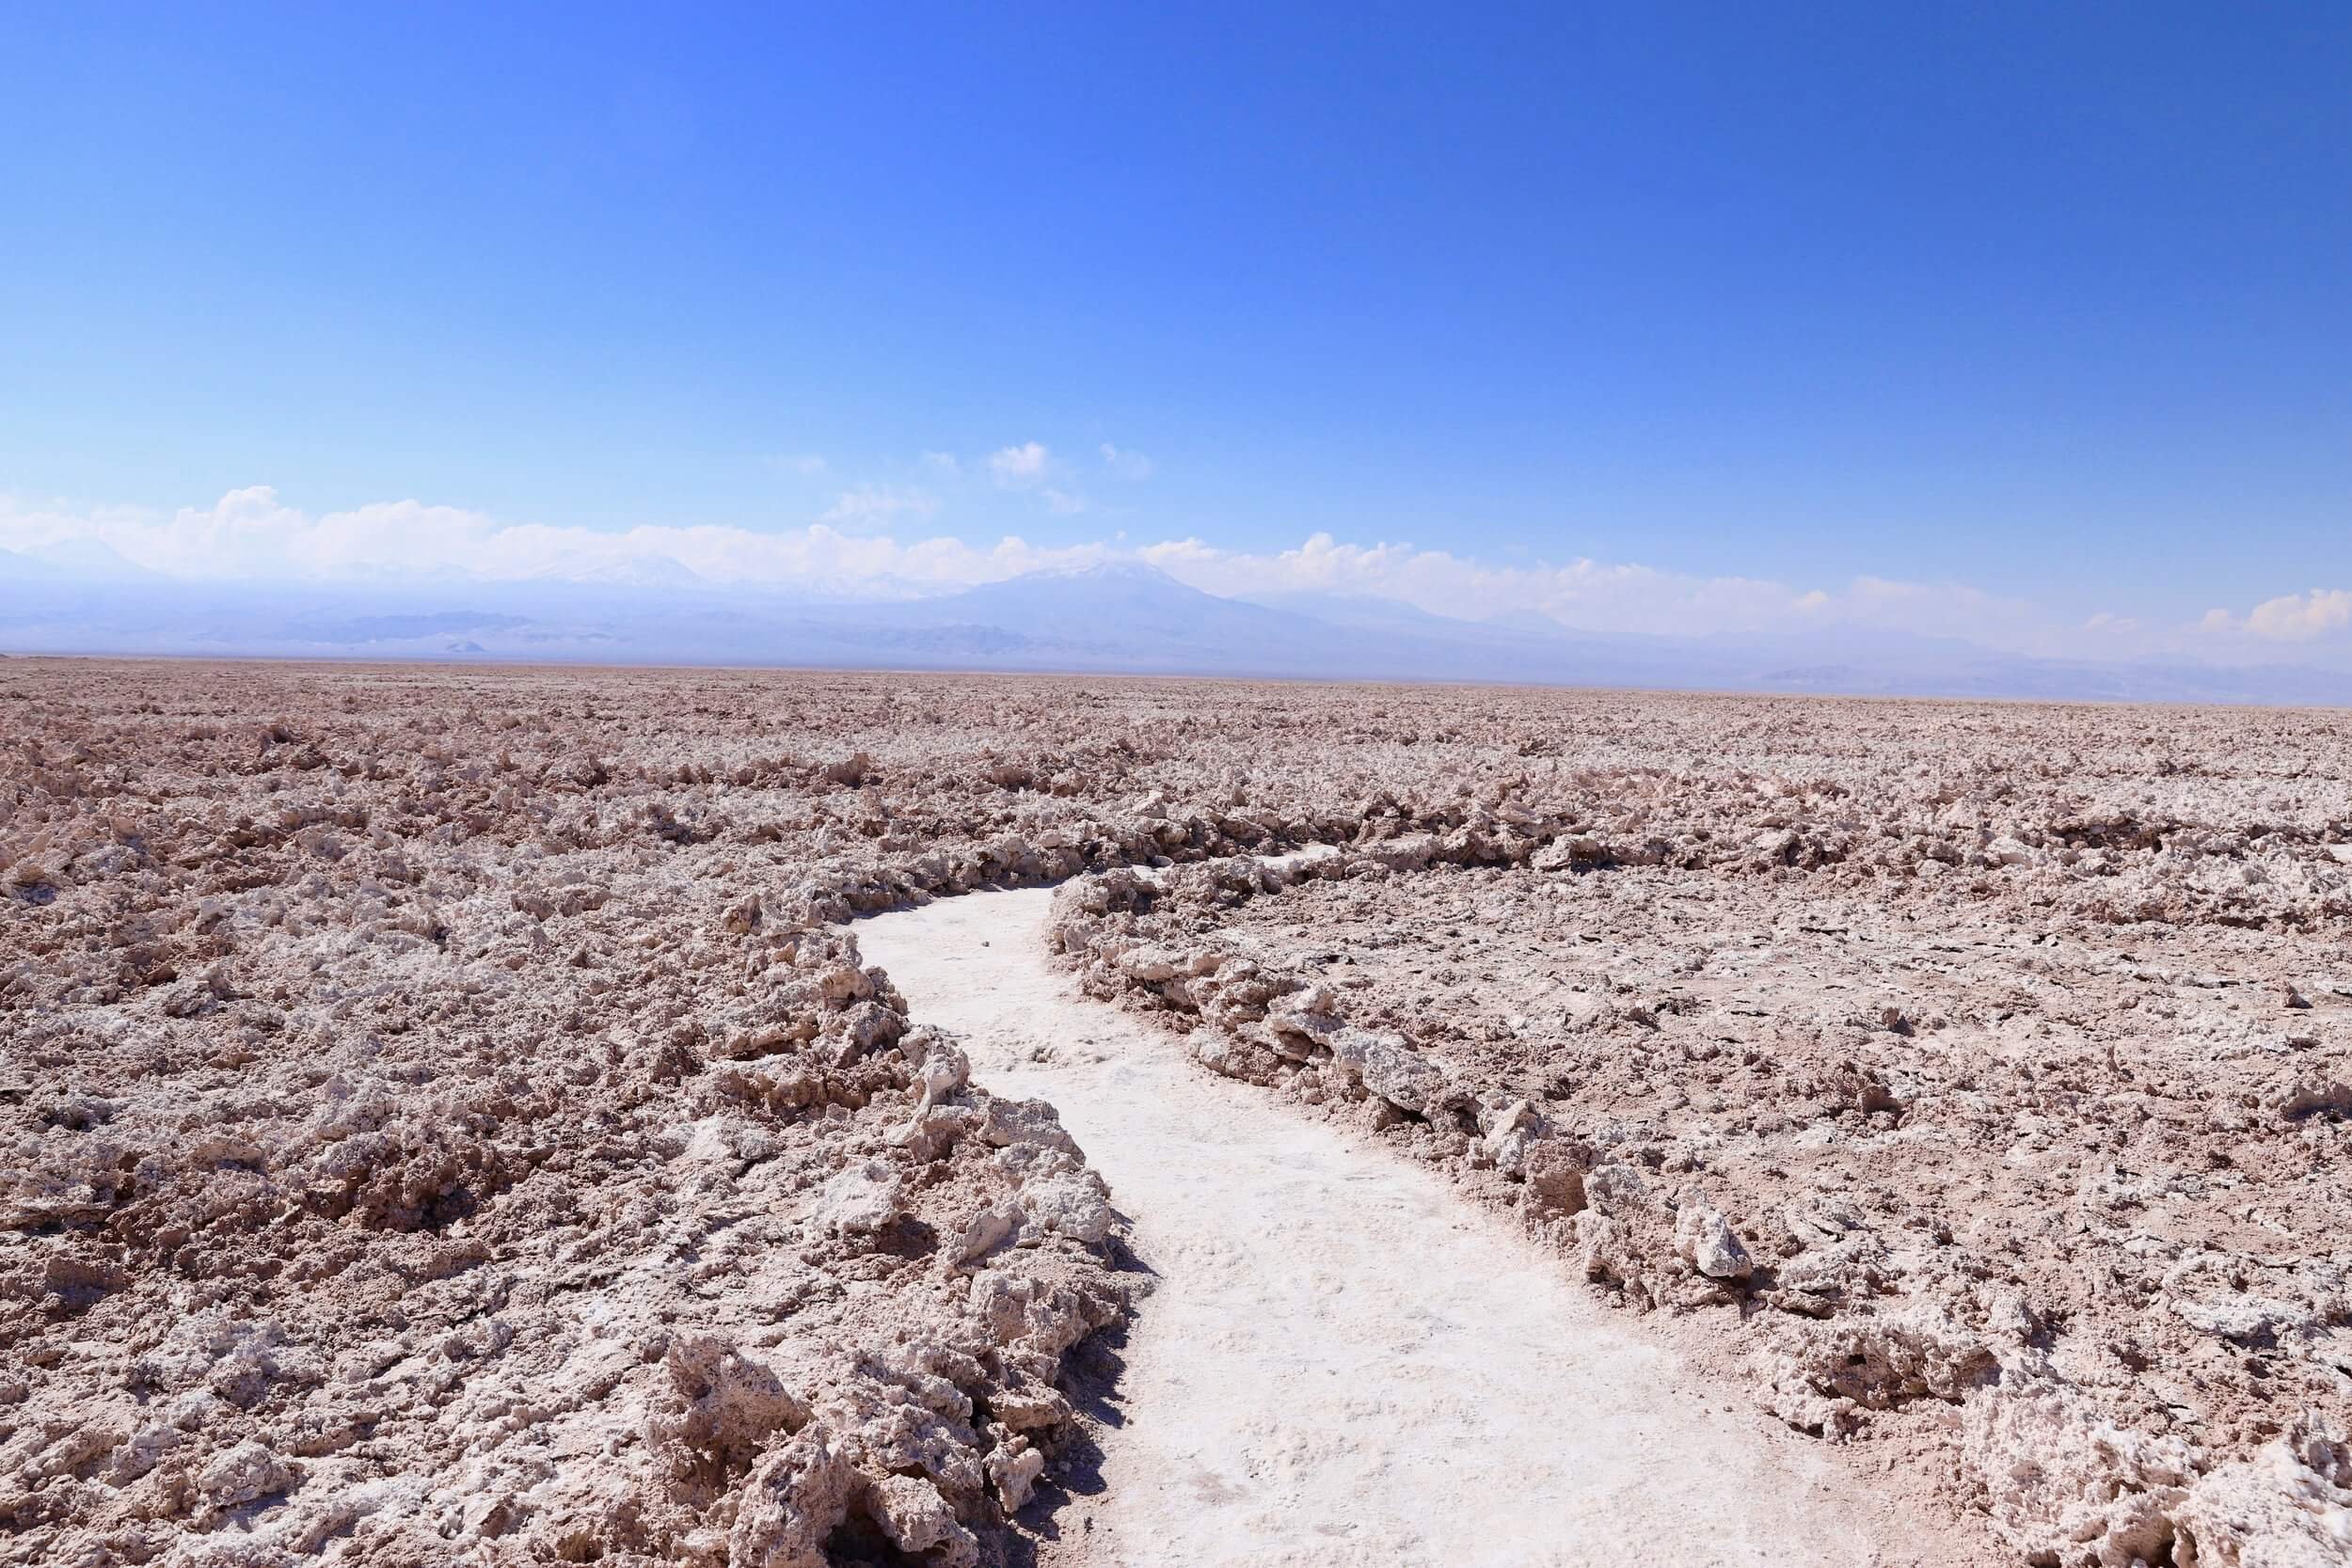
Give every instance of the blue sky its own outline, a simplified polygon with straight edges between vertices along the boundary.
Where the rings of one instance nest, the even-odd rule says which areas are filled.
[[[1339,550],[1403,541],[1497,573],[1584,562],[1699,586],[1733,578],[1847,602],[1861,577],[1932,594],[1951,628],[2047,638],[2102,612],[2148,638],[2352,578],[2352,14],[2342,6],[1199,8],[1153,18],[1122,8],[516,8],[239,6],[10,7],[0,19],[0,442],[1,546],[105,518],[137,554],[130,519],[210,516],[255,486],[285,528],[408,500],[480,528],[718,530],[798,539],[812,526],[898,550],[954,538],[986,560],[1007,533],[1046,551],[1182,542],[1240,581],[1320,532]],[[1676,630],[1717,600],[1688,592],[1642,611]],[[1331,584],[1416,593],[1417,578],[1361,573]]]

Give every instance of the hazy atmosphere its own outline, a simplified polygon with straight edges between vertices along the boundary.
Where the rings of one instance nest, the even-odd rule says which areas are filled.
[[[10,369],[0,394],[0,640],[22,650],[371,654],[1327,673],[1358,656],[1368,613],[1437,615],[1366,673],[1878,689],[2343,698],[2352,668],[2352,312],[2339,261],[2352,246],[2352,25],[2327,7],[2266,11],[2260,26],[2200,7],[1990,8],[1937,17],[1831,5],[1797,17],[1491,10],[1434,29],[1402,14],[906,10],[859,23],[759,10],[709,28],[580,8],[558,30],[463,8],[377,15],[255,6],[225,10],[18,10],[4,20],[10,259],[0,282]],[[843,612],[1103,562],[1153,567],[1187,589],[1263,602],[1214,635],[1133,639],[1049,578],[1010,622],[993,600],[945,613]]]

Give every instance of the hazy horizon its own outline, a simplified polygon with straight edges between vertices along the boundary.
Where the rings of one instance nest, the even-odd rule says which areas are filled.
[[[26,654],[242,658],[1089,673],[2003,699],[2352,705],[2352,673],[2309,664],[2194,665],[2156,658],[2097,661],[2010,655],[1960,639],[1826,626],[1804,631],[1671,636],[1586,633],[1535,617],[1508,613],[1479,621],[1439,616],[1397,599],[1297,591],[1218,597],[1134,561],[1047,569],[948,594],[881,600],[777,598],[753,590],[685,585],[660,572],[647,581],[460,582],[438,579],[299,587],[104,580],[101,562],[49,575],[31,593],[0,581],[0,637]]]

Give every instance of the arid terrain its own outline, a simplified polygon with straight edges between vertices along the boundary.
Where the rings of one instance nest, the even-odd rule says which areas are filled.
[[[2352,1560],[2352,718],[2341,712],[1988,705],[1076,678],[4,660],[0,674],[0,1562],[967,1563],[1092,1560],[1080,1525],[1150,1439],[1153,1285],[1178,1298],[1184,1258],[1157,1256],[1114,1151],[1072,1137],[1038,1073],[991,1074],[990,1043],[941,1026],[860,952],[857,917],[985,889],[1058,885],[1036,940],[1082,1005],[1121,1008],[1255,1105],[1453,1187],[1445,1199],[1702,1382],[1705,1397],[1925,1529],[1915,1560],[2271,1566]]]

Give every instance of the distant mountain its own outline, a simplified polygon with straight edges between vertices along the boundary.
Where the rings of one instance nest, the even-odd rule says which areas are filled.
[[[1324,622],[1329,625],[1376,630],[1455,637],[1478,637],[1498,632],[1525,634],[1530,627],[1508,627],[1440,615],[1399,600],[1369,595],[1317,591],[1238,594],[1240,601]],[[1565,629],[1555,623],[1548,623],[1540,634],[1555,638],[1565,635]]]
[[[644,554],[615,559],[600,559],[580,562],[559,573],[549,572],[533,580],[564,585],[579,584],[601,587],[665,591],[709,589],[713,584],[676,560],[665,555]]]
[[[167,580],[161,574],[136,564],[103,542],[89,538],[72,538],[33,546],[21,553],[24,557],[52,568],[63,576],[98,584],[118,584],[140,581],[160,582]]]
[[[1018,645],[1049,660],[1057,655],[1126,665],[1158,666],[1204,660],[1220,667],[1247,667],[1268,656],[1297,657],[1328,654],[1328,628],[1257,606],[1201,593],[1148,565],[1122,562],[1042,571],[939,597],[879,606],[844,607],[828,618],[838,625],[871,624],[882,629],[983,628],[1018,639]]]
[[[1963,641],[1831,626],[1812,635],[1670,637],[1578,633],[1540,616],[1466,622],[1380,598],[1316,593],[1220,598],[1136,562],[1038,572],[949,594],[864,602],[798,599],[764,589],[715,585],[661,556],[626,562],[598,580],[390,580],[292,589],[185,583],[131,571],[86,554],[69,563],[0,550],[0,648],[10,651],[555,661],[568,660],[1393,679],[1854,694],[2352,705],[2352,674],[2297,666],[2211,667],[2155,661],[2097,663],[2006,655]]]
[[[1207,594],[1145,564],[1132,562],[1036,573],[949,595],[896,606],[844,607],[805,626],[857,641],[907,645],[908,630],[993,632],[988,650],[1002,667],[1302,676],[1341,679],[1410,679],[1595,683],[1622,680],[1642,668],[1601,641],[1559,633],[1549,639],[1443,618],[1394,601],[1299,596],[1295,601],[1259,602]]]
[[[1567,630],[1563,624],[1540,612],[1530,610],[1513,610],[1484,619],[1480,624],[1495,627],[1546,636],[1557,636]]]
[[[53,582],[71,576],[65,568],[36,554],[0,549],[0,589],[6,589],[10,583]]]
[[[356,646],[448,637],[463,633],[507,630],[530,624],[521,616],[467,610],[415,614],[390,614],[360,616],[344,620],[310,623],[298,629],[299,639],[335,646]],[[482,651],[479,644],[474,644],[471,651]]]

